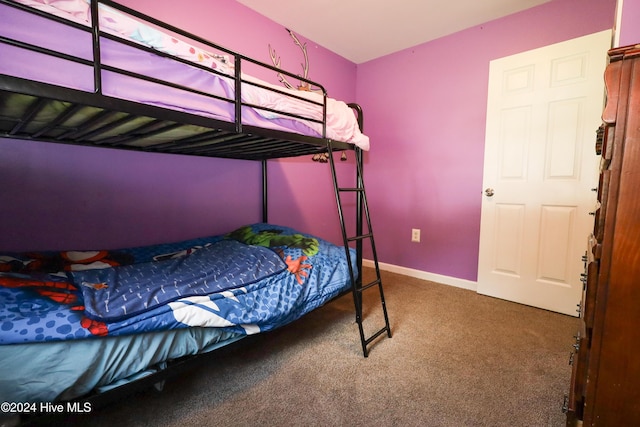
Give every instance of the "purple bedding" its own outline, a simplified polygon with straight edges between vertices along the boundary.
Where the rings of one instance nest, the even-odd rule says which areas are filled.
[[[152,28],[114,10],[101,6],[101,30],[192,62],[208,69],[202,68],[157,55],[102,37],[100,39],[101,61],[105,65],[155,78],[201,92],[195,93],[134,78],[110,71],[102,71],[103,94],[110,96],[233,122],[236,120],[234,103],[235,85],[232,61],[221,55],[197,49],[184,42]],[[322,136],[322,111],[323,95],[313,92],[293,91],[261,81],[242,73],[242,102],[249,104],[242,107],[241,120],[243,124],[314,136]],[[0,35],[36,46],[40,46],[91,61],[92,57],[92,38],[89,32],[68,26],[4,5],[0,5]],[[12,59],[0,61],[0,73],[86,91],[94,91],[93,67],[0,43],[0,57]],[[352,143],[365,150],[369,149],[369,139],[360,132],[354,112],[343,102],[327,98],[326,137],[340,141]],[[17,3],[23,3],[86,25],[90,22],[88,14],[89,4],[84,0],[21,0]],[[251,106],[259,106],[301,116],[296,118]],[[257,83],[274,89],[278,92],[263,89],[247,82]],[[209,69],[216,69],[220,74],[212,73]]]

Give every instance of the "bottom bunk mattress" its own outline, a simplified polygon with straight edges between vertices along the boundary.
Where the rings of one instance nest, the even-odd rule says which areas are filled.
[[[345,249],[318,238],[284,227],[267,224],[253,224],[226,234],[174,243],[107,251],[74,251],[6,254],[0,256],[0,401],[19,402],[50,402],[73,399],[125,383],[163,368],[166,362],[185,356],[211,351],[249,335],[275,329],[300,317],[350,288],[350,274]],[[352,252],[350,268],[357,272]]]

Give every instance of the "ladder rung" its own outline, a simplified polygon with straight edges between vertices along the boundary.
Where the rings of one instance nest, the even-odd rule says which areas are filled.
[[[357,289],[358,292],[362,292],[372,287],[380,284],[381,283],[381,279],[377,279],[372,282],[368,284]]]
[[[351,237],[346,240],[351,241],[362,240],[366,238],[370,238],[372,237],[372,233],[368,233],[368,234]]]
[[[364,190],[364,188],[355,188],[351,187],[353,188],[338,188],[338,191],[345,192],[363,192]]]
[[[370,343],[383,333],[388,330],[387,326],[384,327],[378,331],[365,341],[366,346],[367,345]]]

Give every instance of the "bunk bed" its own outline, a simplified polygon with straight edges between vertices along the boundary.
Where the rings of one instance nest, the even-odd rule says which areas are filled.
[[[1,400],[11,402],[101,401],[133,386],[155,384],[197,359],[248,336],[284,325],[345,292],[352,292],[364,356],[368,355],[368,345],[385,332],[391,337],[364,187],[361,151],[369,149],[369,139],[361,132],[362,112],[357,105],[330,99],[322,85],[252,59],[108,0],[0,0],[0,57],[13,59],[0,61],[0,137],[131,150],[261,161],[263,170],[263,222],[218,235],[167,244],[110,251],[68,251],[0,254],[0,394]],[[329,153],[344,246],[340,247],[316,237],[288,228],[268,224],[267,167],[269,159]],[[386,325],[367,338],[362,327],[362,291],[378,288]],[[242,71],[250,67],[261,67],[299,79],[319,89],[321,93],[294,91],[267,83]],[[349,150],[355,152],[356,187],[339,187],[332,152]],[[347,234],[340,193],[356,193],[356,235]],[[362,244],[368,240],[371,244],[377,279],[362,285]],[[140,291],[134,301],[128,299],[132,286]],[[276,307],[276,314],[267,311],[268,304]],[[13,411],[29,412],[27,405]]]

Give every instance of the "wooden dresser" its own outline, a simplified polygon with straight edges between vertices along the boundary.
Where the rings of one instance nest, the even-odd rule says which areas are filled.
[[[574,348],[571,354],[572,372],[570,391],[565,405],[568,426],[640,426],[640,45],[613,49],[609,53],[610,61],[605,73],[607,100],[603,116],[603,125],[597,135],[596,150],[601,156],[600,179],[597,191],[599,202],[593,213],[595,220],[593,234],[589,237],[585,258],[584,289],[582,301],[579,307],[581,321]]]

